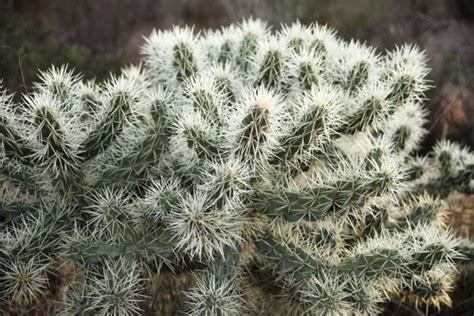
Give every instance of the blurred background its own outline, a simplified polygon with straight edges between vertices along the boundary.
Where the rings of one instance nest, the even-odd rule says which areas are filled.
[[[334,27],[344,39],[355,38],[377,47],[381,52],[406,42],[415,43],[426,50],[432,72],[430,76],[433,88],[429,91],[427,105],[430,111],[429,135],[423,145],[422,151],[426,151],[437,138],[446,137],[463,143],[474,149],[474,1],[468,0],[260,0],[75,0],[0,0],[0,76],[9,90],[16,92],[28,91],[38,74],[37,69],[44,70],[52,64],[58,65],[67,63],[88,78],[104,79],[112,72],[117,72],[126,64],[139,62],[143,36],[149,34],[153,28],[167,29],[175,25],[195,25],[196,31],[241,21],[245,17],[253,16],[265,19],[277,30],[282,23],[298,20],[307,24],[317,21]]]
[[[69,64],[87,78],[106,79],[111,73],[117,73],[124,65],[140,62],[140,47],[153,28],[167,29],[175,25],[195,25],[196,32],[202,30],[241,21],[245,17],[258,17],[267,21],[276,30],[283,23],[288,23],[298,20],[305,24],[316,22],[334,27],[343,39],[356,38],[378,48],[380,53],[406,42],[415,43],[427,52],[431,72],[429,77],[433,88],[428,92],[426,104],[430,114],[430,122],[426,125],[430,132],[423,145],[422,152],[426,152],[437,139],[445,137],[462,143],[474,150],[474,0],[254,0],[37,0],[0,0],[0,81],[19,98],[22,92],[29,91],[38,74],[38,70],[44,70],[53,65]],[[457,196],[449,203],[453,214],[451,221],[462,236],[474,236],[474,197]],[[438,315],[460,315],[466,311],[471,316],[474,309],[474,274],[465,272],[457,290],[453,295],[455,303],[453,309],[441,311]],[[419,315],[413,310],[403,311],[389,306],[386,315]]]

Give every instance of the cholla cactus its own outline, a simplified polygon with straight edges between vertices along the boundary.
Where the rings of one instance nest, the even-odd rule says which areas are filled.
[[[253,289],[279,300],[283,313],[338,314],[375,314],[384,300],[407,299],[417,304],[447,305],[456,272],[456,263],[463,258],[457,241],[445,227],[445,197],[452,191],[473,192],[473,153],[442,140],[428,157],[413,157],[425,131],[426,116],[422,104],[427,72],[424,54],[412,46],[402,46],[384,56],[358,41],[344,42],[331,29],[318,25],[305,26],[296,23],[273,34],[260,20],[247,20],[241,24],[196,35],[189,27],[151,33],[144,47],[145,65],[126,68],[120,75],[102,83],[86,82],[64,66],[42,73],[34,91],[16,108],[6,91],[0,95],[1,170],[4,178],[1,196],[1,235],[0,288],[3,304],[27,309],[38,303],[51,284],[51,276],[59,273],[64,265],[74,265],[77,276],[58,299],[62,313],[121,315],[140,314],[149,271],[192,270],[196,284],[183,294],[189,300],[186,309],[190,314],[221,315],[250,313],[246,291]]]

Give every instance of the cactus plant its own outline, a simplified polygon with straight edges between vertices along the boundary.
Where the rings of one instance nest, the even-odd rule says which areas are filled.
[[[184,294],[187,303],[183,311],[197,315],[227,315],[251,312],[248,291],[277,299],[282,313],[335,314],[375,314],[384,300],[399,299],[436,306],[450,303],[449,293],[456,275],[456,266],[468,252],[445,226],[445,199],[451,191],[473,192],[474,153],[442,140],[427,157],[416,157],[416,150],[425,133],[426,112],[422,105],[427,87],[426,56],[414,46],[404,45],[384,55],[357,41],[345,42],[326,26],[293,24],[273,33],[263,21],[250,19],[223,29],[196,34],[191,27],[151,33],[144,46],[144,65],[126,67],[121,74],[103,83],[87,81],[64,66],[42,73],[33,92],[24,96],[22,105],[15,105],[6,90],[0,95],[1,170],[2,178],[0,289],[4,308],[36,308],[64,267],[75,270],[64,290],[56,294],[56,311],[65,314],[140,315],[147,299],[145,288],[152,273],[167,271],[191,271],[195,278]]]

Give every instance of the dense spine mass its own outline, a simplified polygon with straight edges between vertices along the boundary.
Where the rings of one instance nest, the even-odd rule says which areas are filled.
[[[425,55],[409,44],[383,55],[357,41],[345,42],[330,29],[317,24],[306,26],[296,23],[274,33],[260,20],[247,20],[240,24],[198,34],[188,27],[152,33],[145,42],[145,66],[131,66],[104,83],[87,82],[64,66],[42,73],[33,91],[17,106],[6,91],[0,93],[0,129],[2,189],[0,195],[0,295],[4,309],[30,310],[41,306],[48,290],[55,293],[54,311],[65,314],[140,315],[150,299],[146,294],[151,272],[190,271],[195,277],[184,294],[184,312],[196,315],[238,315],[260,311],[251,298],[275,298],[280,314],[373,315],[381,311],[381,303],[393,299],[408,300],[420,306],[450,304],[449,293],[456,277],[456,267],[472,250],[446,230],[446,197],[453,191],[473,193],[474,153],[447,141],[440,141],[426,158],[414,156],[425,132],[426,113],[422,104],[427,86]],[[55,290],[53,280],[62,277],[67,285]],[[64,277],[65,266],[71,275]]]

